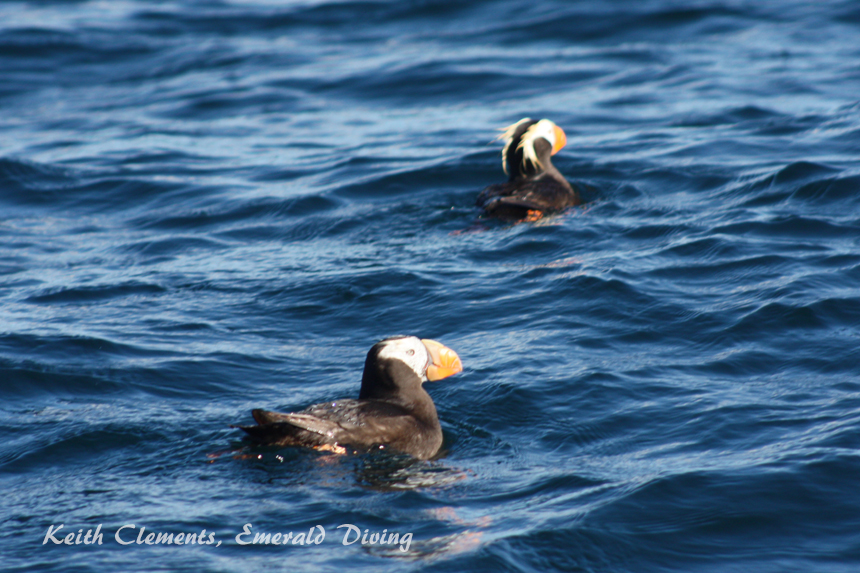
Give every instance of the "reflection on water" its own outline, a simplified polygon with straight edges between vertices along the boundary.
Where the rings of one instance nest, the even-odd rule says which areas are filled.
[[[452,484],[468,478],[467,471],[447,466],[441,461],[420,461],[405,455],[391,455],[365,454],[360,457],[360,466],[356,473],[357,482],[366,487],[382,491],[387,490],[403,490],[410,489],[440,487]]]
[[[226,456],[234,460],[253,462],[252,467],[265,468],[269,471],[280,465],[286,468],[280,477],[284,478],[298,471],[305,471],[308,465],[314,469],[320,484],[332,487],[343,487],[346,482],[377,491],[399,491],[423,488],[436,488],[450,485],[467,479],[472,472],[448,466],[441,461],[422,461],[407,455],[387,452],[353,452],[342,454],[299,448],[257,445],[246,445],[239,448],[213,452],[206,455],[207,461],[212,464]]]
[[[223,459],[247,463],[250,479],[258,483],[289,488],[305,484],[310,480],[316,486],[342,491],[357,487],[381,493],[400,493],[412,490],[423,491],[433,497],[433,492],[474,477],[474,472],[450,466],[440,460],[422,461],[406,455],[383,452],[352,452],[344,455],[303,449],[253,445],[209,454],[207,458],[211,464]],[[411,537],[408,544],[378,542],[380,532],[384,540],[394,534],[397,524],[393,523],[390,530],[366,529],[350,538],[368,553],[380,557],[412,560],[417,559],[432,560],[475,550],[482,545],[486,529],[492,524],[490,516],[468,519],[461,517],[459,509],[449,504],[424,508],[404,509],[413,523],[428,531],[443,530],[452,532],[439,535],[425,534]]]

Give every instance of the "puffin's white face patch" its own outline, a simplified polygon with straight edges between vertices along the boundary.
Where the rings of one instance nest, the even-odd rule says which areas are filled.
[[[416,337],[407,337],[387,341],[377,356],[381,359],[394,359],[406,363],[420,378],[424,379],[427,368],[431,362],[431,358],[427,349],[421,341]]]
[[[551,147],[555,147],[556,142],[555,131],[554,132],[555,124],[551,121],[546,119],[542,119],[527,129],[520,141],[518,148],[523,150],[523,163],[525,167],[529,161],[536,167],[542,168],[543,166],[538,159],[534,147],[534,141],[538,138],[544,138],[550,143]]]

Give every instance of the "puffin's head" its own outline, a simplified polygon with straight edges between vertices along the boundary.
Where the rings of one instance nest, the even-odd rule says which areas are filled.
[[[550,120],[544,119],[537,121],[527,118],[523,118],[518,122],[503,129],[503,134],[498,138],[506,141],[502,153],[502,162],[505,173],[509,174],[509,161],[522,174],[539,170],[545,167],[539,158],[540,153],[536,148],[539,144],[539,140],[546,140],[542,145],[551,151],[549,155],[554,155],[566,145],[566,136],[563,130]]]
[[[428,339],[419,339],[413,336],[398,336],[383,340],[372,347],[367,356],[362,382],[360,398],[380,398],[406,389],[412,386],[420,386],[422,382],[440,380],[462,371],[462,364],[457,353],[436,341]]]

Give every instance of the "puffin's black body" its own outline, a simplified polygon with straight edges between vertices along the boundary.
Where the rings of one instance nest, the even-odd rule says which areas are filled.
[[[582,203],[579,194],[551,163],[551,156],[560,150],[566,143],[566,137],[563,131],[547,119],[536,121],[526,118],[507,128],[502,136],[506,143],[502,153],[504,171],[509,174],[509,180],[505,183],[489,186],[478,195],[477,204],[490,215],[507,220],[535,219]]]
[[[441,379],[463,370],[459,359],[453,351],[434,341],[420,340],[415,337],[396,337],[384,340],[373,346],[367,355],[359,398],[320,403],[296,413],[279,413],[256,409],[252,411],[257,426],[238,426],[259,442],[273,445],[300,446],[345,453],[347,447],[364,449],[388,447],[421,459],[429,459],[438,452],[442,444],[442,432],[434,403],[422,386],[423,381]]]

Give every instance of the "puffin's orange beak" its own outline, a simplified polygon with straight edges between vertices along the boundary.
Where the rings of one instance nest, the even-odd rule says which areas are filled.
[[[432,364],[428,367],[426,374],[429,381],[437,381],[458,373],[463,370],[462,364],[458,355],[454,351],[438,342],[430,339],[422,339],[421,341],[427,349],[431,357]]]
[[[563,148],[565,147],[567,140],[566,135],[562,129],[556,125],[554,125],[553,128],[555,139],[555,144],[552,149],[551,155],[554,155]]]

